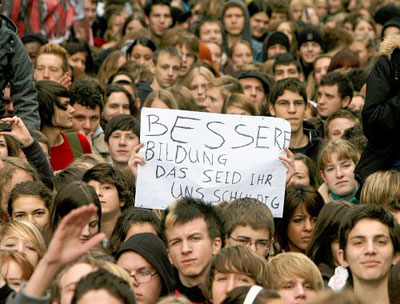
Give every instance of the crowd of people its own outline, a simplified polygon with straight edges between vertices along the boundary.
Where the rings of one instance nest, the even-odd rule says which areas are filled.
[[[0,9],[0,303],[20,304],[49,303],[228,304],[309,303],[400,304],[400,299],[400,137],[400,5],[398,1],[380,0],[99,0],[55,1],[2,0]],[[280,159],[287,169],[283,217],[274,218],[269,208],[255,198],[247,197],[212,204],[205,200],[182,196],[173,202],[165,202],[167,210],[153,210],[135,207],[136,180],[139,166],[146,166],[140,139],[140,115],[142,107],[281,118],[290,122],[291,137],[289,147]],[[158,191],[156,185],[148,193]]]

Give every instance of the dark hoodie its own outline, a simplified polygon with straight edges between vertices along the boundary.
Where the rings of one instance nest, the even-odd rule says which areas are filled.
[[[247,41],[251,44],[251,36],[250,23],[250,19],[248,11],[246,4],[242,1],[238,0],[230,0],[226,2],[225,3],[222,8],[221,18],[221,22],[223,26],[224,32],[224,36],[226,37],[227,35],[225,28],[224,21],[224,16],[227,9],[233,7],[239,7],[243,11],[244,19],[244,28],[242,34],[242,39]],[[226,38],[223,43],[224,43],[224,49],[227,53],[228,51],[227,38]]]
[[[21,41],[17,35],[17,29],[14,23],[4,15],[0,14],[0,92],[6,87],[7,83],[11,83],[11,99],[13,100],[16,110],[15,115],[20,116],[23,120],[26,126],[30,129],[39,129],[40,125],[40,118],[38,110],[37,94],[33,76],[33,65]]]
[[[368,140],[367,146],[364,150],[355,170],[356,179],[362,185],[366,178],[371,174],[380,170],[387,170],[391,168],[400,166],[400,143],[398,139],[400,128],[400,44],[399,35],[391,35],[382,42],[380,50],[381,55],[375,64],[368,78],[367,87],[366,99],[362,114],[363,127],[364,133]]]
[[[155,268],[159,275],[161,279],[162,283],[162,290],[160,296],[164,296],[174,292],[175,283],[173,269],[169,261],[166,247],[160,238],[155,235],[151,233],[140,233],[132,236],[124,243],[115,256],[117,261],[121,254],[127,251],[132,251],[140,255],[144,258]]]

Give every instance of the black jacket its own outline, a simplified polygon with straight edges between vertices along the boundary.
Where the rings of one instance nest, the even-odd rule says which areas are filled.
[[[318,136],[318,132],[312,124],[307,122],[308,121],[304,121],[303,124],[303,130],[304,134],[308,137],[308,143],[305,147],[299,148],[290,148],[291,152],[294,153],[301,153],[309,157],[317,164],[318,155],[320,148],[323,143],[323,140]]]
[[[400,44],[397,34],[385,40],[381,46],[381,55],[374,66],[368,78],[366,101],[362,112],[363,126],[364,133],[368,140],[368,143],[355,170],[355,174],[358,181],[362,184],[369,175],[379,170],[386,170],[391,168],[395,157],[400,151],[399,137],[400,127]]]
[[[161,279],[162,283],[162,287],[161,296],[165,296],[174,292],[174,288],[175,282],[174,277],[173,268],[169,261],[167,250],[164,244],[161,239],[154,234],[150,233],[141,233],[132,236],[123,244],[116,254],[115,259],[116,257],[117,261],[121,254],[127,251],[133,251],[140,255],[148,261],[156,270]]]
[[[33,66],[27,53],[21,41],[17,35],[17,29],[13,22],[5,16],[0,14],[0,93],[9,82],[11,85],[11,99],[13,100],[16,111],[16,115],[20,116],[23,120],[26,126],[30,129],[40,129],[40,118],[38,110],[37,94],[33,76]]]

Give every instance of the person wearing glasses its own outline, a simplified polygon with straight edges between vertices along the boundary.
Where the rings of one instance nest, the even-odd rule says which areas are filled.
[[[141,233],[132,236],[125,242],[115,256],[118,265],[125,269],[131,277],[136,300],[137,304],[153,304],[157,302],[159,298],[174,292],[174,276],[173,269],[169,261],[166,247],[160,238],[152,233]]]
[[[230,247],[238,245],[242,245],[249,248],[263,257],[268,257],[270,250],[271,239],[274,234],[274,222],[272,214],[268,207],[256,199],[250,198],[241,198],[233,201],[223,211],[224,220],[225,220],[224,226],[226,234],[226,247]]]

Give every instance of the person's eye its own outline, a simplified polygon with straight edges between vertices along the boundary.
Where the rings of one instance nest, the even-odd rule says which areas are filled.
[[[123,104],[123,109],[129,109],[129,104],[125,104],[124,106]]]
[[[109,190],[113,187],[109,186],[103,186],[103,189],[105,190]]]
[[[303,218],[295,218],[294,217],[293,222],[297,223],[301,223],[303,220]]]
[[[376,242],[381,245],[385,245],[389,242],[385,239],[380,239]]]
[[[16,244],[12,243],[6,243],[4,246],[7,248],[15,248],[16,246]]]
[[[92,122],[93,121],[97,121],[98,119],[98,117],[94,116],[95,117],[91,117]]]
[[[175,240],[173,241],[172,241],[168,244],[172,247],[173,246],[179,245],[177,244],[180,244],[181,241],[179,240]]]
[[[250,283],[250,281],[248,277],[239,277],[239,281],[245,283]]]
[[[117,104],[111,104],[108,106],[112,109],[114,109],[118,108],[119,105]]]
[[[134,56],[134,59],[140,59],[141,56],[138,54],[134,54],[133,58]]]
[[[135,135],[131,135],[127,137],[131,140],[135,140],[136,136]]]
[[[225,276],[218,276],[216,280],[219,282],[222,282],[226,280],[228,278]]]
[[[201,236],[197,235],[194,236],[193,235],[191,239],[194,241],[200,241],[201,240]]]
[[[98,226],[98,222],[96,221],[92,221],[94,222],[90,222],[89,225],[91,228],[96,228]]]
[[[295,286],[292,285],[294,284],[288,283],[283,285],[283,289],[291,289]]]
[[[21,219],[26,217],[26,215],[24,214],[15,214],[14,217],[18,219]]]
[[[36,211],[34,214],[35,216],[40,217],[45,215],[45,211],[41,210],[40,211]]]
[[[313,290],[313,288],[311,284],[304,284],[303,287],[308,290]]]
[[[26,248],[31,251],[35,251],[36,253],[36,248],[32,245],[26,245]]]

